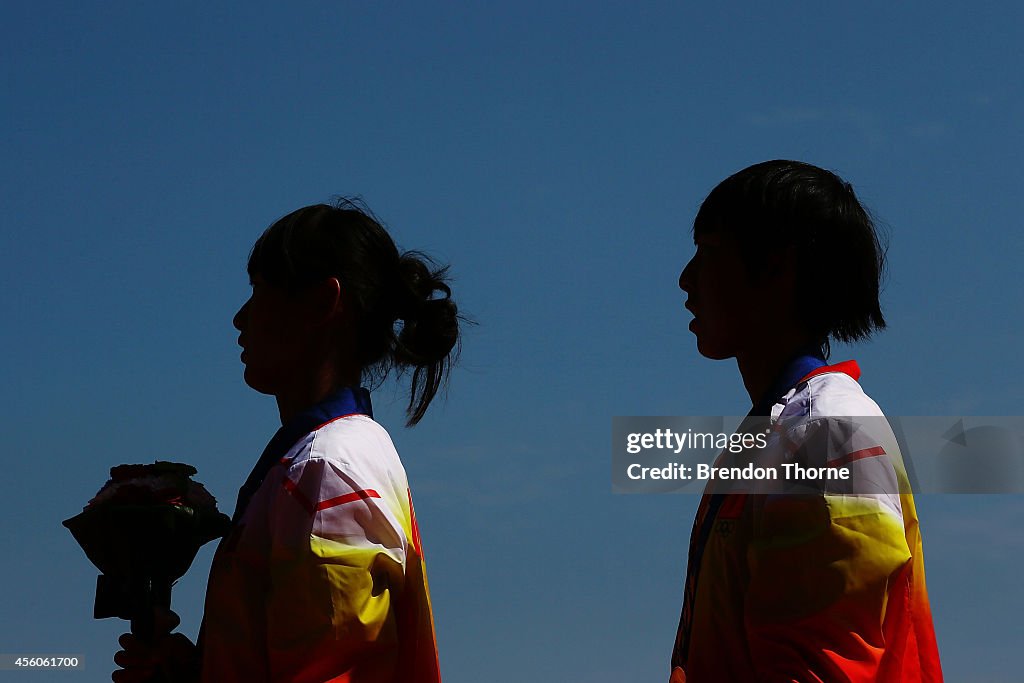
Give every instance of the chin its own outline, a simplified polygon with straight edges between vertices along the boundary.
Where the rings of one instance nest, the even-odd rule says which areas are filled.
[[[721,345],[717,345],[709,340],[702,340],[699,336],[697,339],[697,349],[700,354],[706,358],[712,360],[725,360],[735,357],[736,353]]]
[[[265,375],[250,367],[246,366],[243,374],[243,378],[247,386],[260,393],[270,395],[277,395],[274,383],[268,379]]]

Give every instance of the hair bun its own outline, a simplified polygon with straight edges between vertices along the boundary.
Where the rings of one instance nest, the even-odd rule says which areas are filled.
[[[390,235],[362,202],[341,198],[333,206],[322,204],[303,207],[279,219],[260,236],[249,255],[248,272],[289,293],[296,293],[327,278],[339,279],[351,305],[354,324],[348,326],[353,345],[344,344],[345,362],[358,364],[362,380],[374,385],[384,380],[392,370],[412,372],[407,425],[417,424],[445,380],[458,354],[459,317],[443,269],[419,252],[400,253]]]
[[[455,345],[458,338],[458,314],[456,305],[451,299],[451,291],[446,281],[447,268],[431,268],[432,264],[426,256],[417,252],[407,252],[401,256],[399,263],[400,274],[399,289],[396,293],[395,308],[396,318],[404,323],[398,337],[394,357],[399,363],[417,366],[433,363],[446,358]]]

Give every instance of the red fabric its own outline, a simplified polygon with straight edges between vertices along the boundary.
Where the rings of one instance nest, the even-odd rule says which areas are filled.
[[[859,380],[861,373],[858,362],[852,360],[845,361],[832,365],[823,366],[809,373],[800,380],[804,382],[811,378],[822,374],[834,372],[840,372],[848,375],[855,380]]]

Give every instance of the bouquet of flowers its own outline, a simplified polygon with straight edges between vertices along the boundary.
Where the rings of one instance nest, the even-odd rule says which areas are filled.
[[[190,478],[198,471],[188,464],[157,462],[149,465],[121,465],[110,469],[111,478],[78,515],[63,522],[81,546],[92,563],[102,572],[97,581],[94,618],[117,617],[130,620],[133,633],[143,639],[152,639],[154,607],[170,608],[171,585],[187,571],[202,545],[225,534],[230,524],[229,518],[217,510],[215,498],[200,484]]]

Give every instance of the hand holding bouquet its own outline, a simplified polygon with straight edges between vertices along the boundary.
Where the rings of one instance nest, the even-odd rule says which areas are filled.
[[[118,617],[131,620],[131,632],[144,643],[154,638],[154,615],[159,611],[169,612],[171,585],[187,571],[202,545],[225,534],[231,521],[217,510],[216,501],[203,486],[190,478],[197,470],[188,464],[157,462],[150,465],[121,465],[111,469],[111,477],[80,514],[63,522],[84,550],[87,556],[102,573],[98,578],[94,614],[95,618]]]

